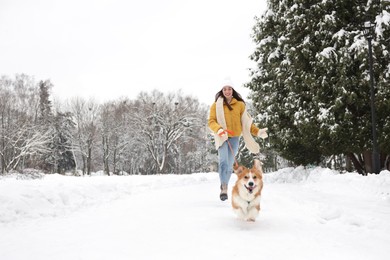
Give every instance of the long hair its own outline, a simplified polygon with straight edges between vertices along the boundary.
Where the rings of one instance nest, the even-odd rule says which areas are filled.
[[[228,106],[229,110],[231,110],[233,109],[229,103],[227,102],[226,98],[223,94],[223,90],[221,89],[220,91],[216,93],[215,98],[215,102],[217,101],[219,97],[222,97],[224,101],[224,103]],[[244,102],[245,105],[245,102],[240,94],[232,87],[233,93],[232,95],[236,100]]]

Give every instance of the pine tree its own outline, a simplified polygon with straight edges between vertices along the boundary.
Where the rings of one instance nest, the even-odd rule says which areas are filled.
[[[298,164],[318,164],[324,157],[336,154],[346,154],[353,157],[367,153],[371,148],[371,130],[367,52],[367,43],[362,32],[362,25],[366,18],[366,14],[376,18],[378,35],[373,43],[375,60],[374,68],[377,91],[377,104],[379,141],[382,154],[386,155],[390,154],[388,137],[390,132],[388,125],[390,108],[388,84],[390,79],[389,66],[389,58],[390,44],[386,43],[389,38],[389,7],[350,0],[326,1],[315,1],[303,0],[289,1],[268,1],[269,10],[256,21],[253,38],[258,46],[251,57],[257,64],[257,68],[252,71],[252,81],[246,85],[253,91],[251,97],[256,108],[269,128],[274,140],[272,144],[284,157]],[[354,165],[359,170],[367,170],[370,165]]]
[[[65,173],[67,171],[75,170],[76,165],[74,155],[72,149],[72,133],[75,128],[75,124],[72,120],[72,115],[68,112],[64,113],[57,113],[54,119],[54,136],[52,144],[52,148],[53,152],[50,157],[53,168],[54,171],[61,174]]]
[[[39,119],[42,124],[45,124],[51,121],[53,115],[52,114],[50,96],[50,90],[53,86],[49,79],[45,81],[40,81],[39,84]]]

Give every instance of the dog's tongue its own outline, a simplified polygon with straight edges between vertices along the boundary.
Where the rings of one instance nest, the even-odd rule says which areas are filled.
[[[249,192],[252,193],[254,189],[256,186],[248,186],[250,187],[246,187]]]

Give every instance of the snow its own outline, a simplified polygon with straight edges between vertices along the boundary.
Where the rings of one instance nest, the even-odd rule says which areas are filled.
[[[331,15],[328,15],[330,14],[325,15],[325,22],[333,22],[331,23],[335,22],[336,19],[335,18],[336,12],[334,11],[333,10]]]
[[[390,23],[390,13],[383,9],[382,14],[381,14],[376,17],[375,21],[377,25],[375,29],[375,34],[381,37],[383,37],[383,33],[384,29],[382,25],[388,26]]]
[[[298,4],[295,4],[291,6],[290,11],[293,12],[299,8]]]
[[[232,210],[229,201],[221,202],[218,197],[219,189],[218,174],[214,172],[185,175],[125,176],[104,176],[78,177],[55,175],[46,175],[43,179],[29,180],[20,180],[13,177],[0,177],[0,260],[29,259],[84,259],[88,260],[111,259],[260,259],[354,259],[387,259],[390,252],[390,171],[383,171],[378,175],[361,176],[356,173],[340,173],[329,168],[283,168],[276,172],[265,174],[260,215],[255,223],[245,222],[237,219]],[[233,175],[229,189],[236,179]]]
[[[320,53],[320,55],[324,56],[325,58],[329,59],[333,56],[331,55],[337,56],[336,52],[334,47],[327,47],[323,49]]]
[[[343,29],[341,29],[336,33],[334,34],[332,38],[337,38],[335,39],[339,40],[347,36],[348,34],[348,32]]]
[[[330,113],[329,114],[330,108],[326,109],[327,108],[320,108],[319,111],[320,109],[319,113],[318,118],[319,121],[323,121],[327,119],[328,118]]]
[[[270,52],[268,59],[267,58],[268,63],[271,63],[273,59],[277,58],[279,57],[281,52],[280,53],[280,49],[278,46],[271,54]]]

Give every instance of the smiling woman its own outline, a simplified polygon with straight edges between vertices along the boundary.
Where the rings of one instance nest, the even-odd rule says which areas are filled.
[[[266,129],[259,129],[252,123],[252,119],[246,109],[245,102],[239,93],[234,90],[232,82],[228,79],[222,84],[222,89],[218,91],[215,97],[215,102],[211,105],[208,123],[209,128],[214,134],[215,147],[218,151],[218,156],[219,162],[218,169],[221,185],[220,199],[223,201],[228,199],[227,191],[230,178],[233,171],[233,164],[236,160],[235,157],[238,151],[240,136],[243,135],[246,146],[251,153],[258,154],[259,152],[259,146],[253,138],[253,136],[259,136],[263,138],[267,138]]]
[[[182,89],[186,93],[192,94],[208,105],[212,100],[208,97],[202,96],[202,93],[215,86],[227,71],[241,84],[249,81],[248,69],[251,63],[248,57],[254,49],[250,36],[255,16],[261,15],[265,7],[265,3],[255,0],[250,0],[240,3],[234,0],[224,1],[220,0],[212,1],[203,0],[182,2],[178,0],[160,1],[156,0],[140,1],[117,0],[58,1],[47,0],[33,1],[24,0],[10,1],[6,0],[0,3],[0,33],[5,36],[0,43],[0,54],[2,58],[0,69],[5,74],[25,73],[40,78],[50,78],[54,85],[54,94],[62,98],[77,96],[94,97],[98,100],[105,101],[124,96],[135,97],[141,91],[157,89],[164,92]]]

